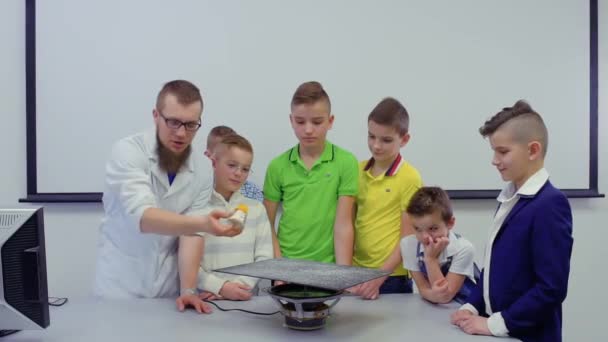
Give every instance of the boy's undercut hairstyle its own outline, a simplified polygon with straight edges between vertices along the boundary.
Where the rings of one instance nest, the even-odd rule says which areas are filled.
[[[439,187],[421,187],[411,198],[406,210],[409,215],[416,217],[421,217],[427,215],[431,215],[438,211],[440,212],[442,220],[446,223],[450,221],[453,216],[453,212],[450,200],[448,194],[444,190]]]
[[[190,105],[196,102],[200,102],[202,108],[203,102],[202,97],[200,92],[198,88],[192,83],[188,81],[184,80],[176,80],[165,83],[159,93],[157,97],[156,104],[156,109],[159,110],[163,109],[165,97],[170,94],[175,96],[179,104],[185,106]]]
[[[229,135],[234,135],[238,134],[231,128],[227,126],[221,125],[219,126],[213,127],[210,131],[207,137],[206,147],[209,150],[214,148],[218,139],[215,138],[221,138],[225,137]]]
[[[243,150],[253,154],[253,148],[251,144],[247,139],[240,135],[236,134],[226,135],[221,141],[220,144],[226,147],[227,150],[236,147]]]
[[[372,121],[380,125],[393,127],[402,137],[409,132],[409,115],[405,107],[397,100],[391,97],[387,97],[378,103],[368,116],[368,122]]]
[[[531,141],[538,141],[541,145],[543,158],[546,155],[548,147],[548,131],[544,122],[540,114],[535,111],[525,100],[519,100],[511,107],[506,107],[501,111],[485,122],[483,126],[479,129],[480,134],[484,137],[490,136],[504,125],[508,125],[513,133],[514,139],[522,143],[527,143]]]
[[[292,109],[295,106],[304,104],[309,105],[314,104],[320,101],[326,101],[330,114],[331,112],[331,102],[328,95],[321,84],[316,81],[310,81],[301,84],[296,90],[292,98],[291,105]]]

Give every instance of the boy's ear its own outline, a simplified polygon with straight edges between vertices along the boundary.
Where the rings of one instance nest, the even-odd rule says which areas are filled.
[[[448,229],[452,229],[454,227],[455,223],[455,218],[453,215],[447,223],[447,225]]]
[[[401,137],[400,146],[400,147],[404,147],[409,141],[411,136],[409,135],[411,134],[407,133]]]
[[[333,127],[334,117],[335,119],[334,115],[330,114],[328,119],[329,123],[329,129],[331,129]]]
[[[204,155],[209,158],[211,159],[211,154],[209,150],[207,148],[204,152]]]
[[[531,161],[541,159],[542,157],[542,144],[538,141],[532,141],[528,143],[528,148],[529,158]]]

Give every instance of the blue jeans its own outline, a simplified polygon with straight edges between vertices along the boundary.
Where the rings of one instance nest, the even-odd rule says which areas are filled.
[[[379,290],[379,294],[403,293],[413,293],[413,287],[411,278],[404,276],[389,276],[385,282],[381,286]]]

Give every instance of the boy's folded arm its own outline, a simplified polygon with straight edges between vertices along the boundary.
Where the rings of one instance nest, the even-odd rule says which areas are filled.
[[[448,302],[451,300],[446,300],[445,295],[441,294],[434,290],[422,272],[415,271],[411,271],[411,275],[414,280],[421,296],[425,299],[433,303],[439,304]]]
[[[556,204],[547,207],[538,213],[531,237],[531,245],[536,283],[507,309],[502,311],[501,314],[509,331],[514,332],[530,329],[538,325],[539,321],[545,319],[548,312],[554,309],[563,302],[567,293],[568,280],[573,239],[572,234],[572,219],[569,205],[565,197]]]
[[[427,270],[428,282],[432,288],[432,284],[445,279],[445,277],[442,272],[439,260],[438,258],[425,257],[424,262]]]
[[[446,298],[447,302],[451,301],[461,289],[468,275],[469,276],[473,277],[474,259],[474,248],[471,243],[462,247],[457,254],[453,256],[453,260],[450,268],[445,278],[448,284],[448,290],[446,294]]]
[[[424,298],[435,303],[442,304],[448,303],[452,301],[454,297],[459,291],[464,281],[465,276],[458,274],[453,273],[449,273],[445,278],[446,284],[445,290],[437,290],[430,284],[425,280],[424,285],[418,288]]]
[[[431,292],[431,287],[429,283],[422,272],[410,270],[411,275],[421,296],[425,299],[431,302],[436,303],[436,299],[432,291]]]
[[[452,301],[454,297],[460,290],[464,282],[466,277],[465,275],[449,272],[448,273],[445,278],[448,284],[448,289],[446,294],[444,298],[444,303]]]

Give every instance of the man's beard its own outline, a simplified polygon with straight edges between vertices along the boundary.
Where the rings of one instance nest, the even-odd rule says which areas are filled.
[[[157,142],[157,153],[159,157],[159,165],[161,169],[165,171],[169,174],[176,174],[181,168],[191,154],[191,144],[181,153],[177,154],[166,147],[161,142],[157,132],[156,136]]]

